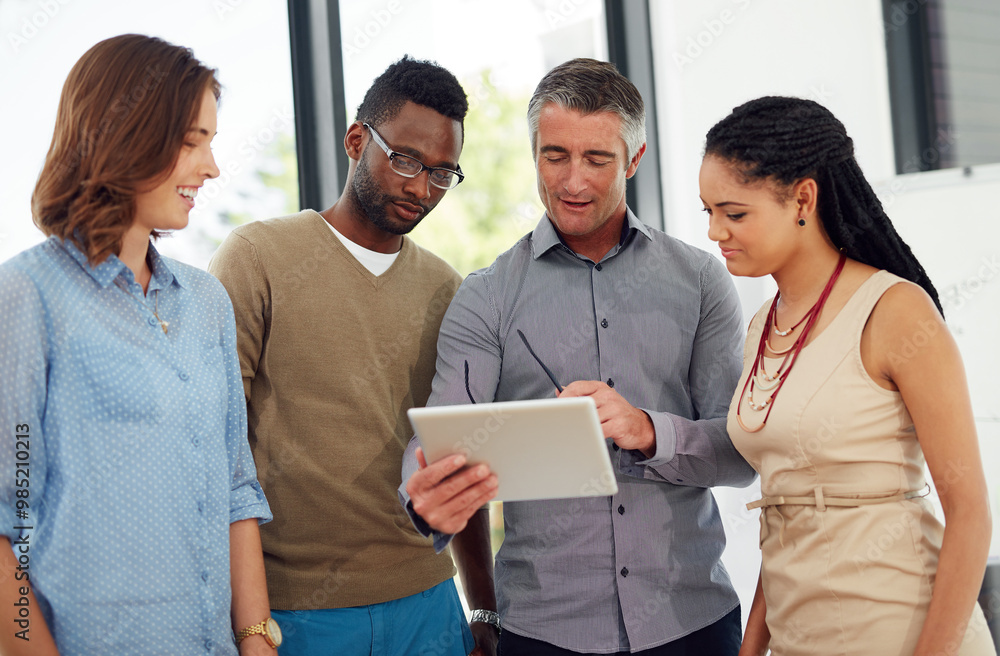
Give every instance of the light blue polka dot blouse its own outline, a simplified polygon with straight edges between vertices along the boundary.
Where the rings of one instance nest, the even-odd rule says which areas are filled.
[[[62,654],[235,654],[230,615],[229,523],[246,518],[272,519],[247,443],[245,400],[237,356],[233,309],[222,284],[205,272],[163,257],[150,245],[152,276],[145,298],[130,269],[115,255],[93,268],[75,246],[54,237],[0,265],[0,532],[9,538],[23,569],[16,576],[28,575],[41,608],[31,608],[29,619],[44,616]],[[153,312],[169,325],[166,334]]]

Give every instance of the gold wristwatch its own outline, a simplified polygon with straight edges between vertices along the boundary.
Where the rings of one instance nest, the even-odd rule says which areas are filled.
[[[259,623],[251,626],[240,631],[236,636],[236,643],[238,646],[241,641],[250,636],[256,634],[262,634],[270,647],[277,648],[282,642],[282,636],[280,628],[276,621],[269,617]]]

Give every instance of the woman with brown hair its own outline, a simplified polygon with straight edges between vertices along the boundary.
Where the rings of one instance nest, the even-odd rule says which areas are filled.
[[[223,287],[207,273],[161,256],[150,242],[164,231],[185,228],[199,187],[219,173],[211,151],[220,86],[213,71],[196,60],[190,50],[142,35],[125,35],[99,42],[76,63],[64,84],[53,140],[32,199],[34,221],[50,238],[0,265],[0,542],[0,606],[15,610],[0,620],[0,652],[7,654],[236,654],[234,632],[243,637],[240,653],[271,653],[280,636],[270,619],[257,522],[271,519],[246,439],[246,414],[231,304]]]

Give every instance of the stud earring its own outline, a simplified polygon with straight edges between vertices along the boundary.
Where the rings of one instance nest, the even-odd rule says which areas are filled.
[[[806,224],[806,222],[804,218],[799,218],[798,223],[799,226],[805,226]]]

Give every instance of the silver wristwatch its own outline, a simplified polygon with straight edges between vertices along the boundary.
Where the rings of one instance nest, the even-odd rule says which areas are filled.
[[[470,624],[474,622],[482,622],[487,623],[496,628],[498,634],[502,631],[499,616],[497,612],[489,610],[478,609],[471,612],[470,620]]]

